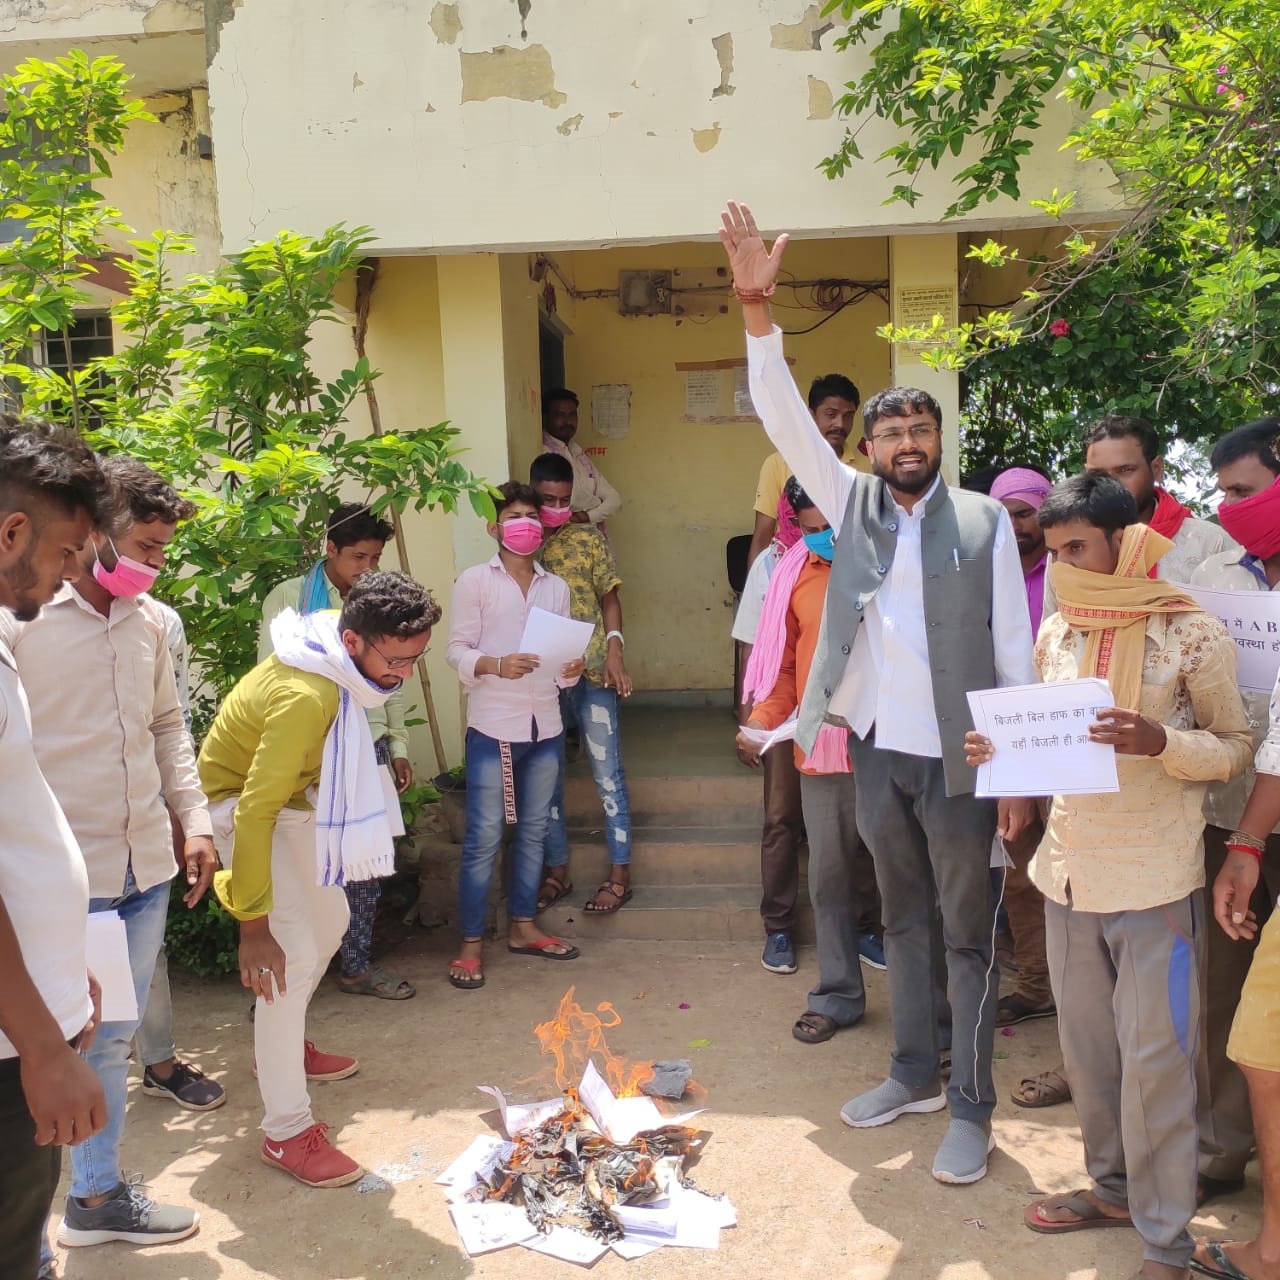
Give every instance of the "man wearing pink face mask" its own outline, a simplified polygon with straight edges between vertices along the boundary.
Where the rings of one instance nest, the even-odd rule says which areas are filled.
[[[164,933],[172,880],[177,873],[167,802],[185,834],[181,865],[189,886],[186,902],[194,906],[211,883],[216,864],[210,819],[179,700],[162,612],[145,593],[155,580],[179,521],[193,516],[195,508],[159,476],[131,458],[105,458],[101,466],[116,494],[124,525],[112,535],[95,531],[81,556],[81,577],[66,585],[35,620],[21,624],[4,617],[2,637],[12,651],[30,703],[34,747],[40,766],[63,810],[84,856],[89,881],[90,913],[115,913],[123,920],[138,1009],[144,1009]],[[106,1128],[72,1151],[70,1192],[56,1238],[65,1248],[119,1240],[148,1245],[180,1240],[197,1230],[198,1214],[186,1208],[156,1204],[122,1176],[118,1151],[125,1124],[129,1048],[139,1019],[104,1023],[87,1056],[102,1083],[109,1107]],[[68,679],[67,655],[74,655],[75,678]]]
[[[468,696],[466,744],[466,826],[459,878],[460,955],[449,965],[449,983],[462,990],[483,987],[482,942],[490,883],[506,823],[516,825],[507,909],[510,920],[508,950],[558,961],[577,958],[579,950],[557,938],[542,935],[534,923],[552,800],[559,769],[562,731],[558,691],[576,684],[586,665],[581,657],[555,670],[542,665],[539,655],[518,651],[532,608],[570,617],[570,593],[565,581],[549,573],[534,560],[543,538],[538,494],[526,484],[510,480],[498,488],[495,520],[487,527],[499,550],[490,560],[465,570],[455,582],[446,661],[456,670]]]
[[[1198,1063],[1199,1203],[1239,1190],[1256,1143],[1246,1079],[1227,1053],[1229,1033],[1258,944],[1257,936],[1235,940],[1213,925],[1206,930],[1203,987],[1204,1026]],[[1222,528],[1241,546],[1207,557],[1191,574],[1191,585],[1233,591],[1280,592],[1280,417],[1273,416],[1241,426],[1217,440],[1209,457],[1222,498],[1217,514]],[[1212,886],[1225,865],[1255,779],[1250,768],[1228,782],[1211,784],[1206,791],[1204,844],[1206,884]],[[1250,906],[1260,931],[1273,914],[1280,890],[1280,828],[1274,829],[1259,850],[1260,873]],[[1257,750],[1268,731],[1268,693],[1240,690]]]

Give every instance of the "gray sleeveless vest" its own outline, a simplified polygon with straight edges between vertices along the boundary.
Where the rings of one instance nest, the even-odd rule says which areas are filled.
[[[946,785],[948,795],[973,793],[975,771],[964,762],[963,737],[973,724],[965,696],[968,691],[995,687],[996,677],[991,627],[992,551],[1002,506],[990,498],[962,490],[952,492],[942,480],[927,502],[921,528],[924,620]],[[844,670],[869,604],[887,577],[897,545],[898,512],[886,484],[878,477],[857,475],[836,546],[817,649],[800,709],[796,739],[807,752],[812,747]]]

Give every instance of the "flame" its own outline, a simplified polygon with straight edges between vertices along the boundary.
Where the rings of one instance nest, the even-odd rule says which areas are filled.
[[[555,1062],[557,1086],[562,1091],[576,1087],[590,1058],[595,1057],[604,1077],[617,1097],[627,1097],[639,1094],[641,1085],[653,1077],[652,1063],[630,1063],[610,1051],[604,1033],[619,1026],[622,1019],[610,1002],[601,1002],[593,1013],[575,1002],[575,987],[570,987],[564,994],[554,1017],[534,1027],[543,1055],[551,1055]]]

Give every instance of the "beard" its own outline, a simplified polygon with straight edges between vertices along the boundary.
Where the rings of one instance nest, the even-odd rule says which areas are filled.
[[[1043,539],[1038,541],[1028,534],[1016,534],[1015,539],[1019,554],[1024,556],[1044,549]]]
[[[52,593],[43,598],[37,589],[39,585],[38,578],[32,566],[29,547],[9,570],[0,575],[4,579],[13,598],[11,609],[18,621],[27,622],[34,620]]]
[[[931,486],[940,469],[941,457],[931,460],[923,454],[913,456],[919,458],[922,464],[918,469],[902,472],[900,465],[901,459],[895,458],[890,464],[882,466],[877,462],[873,464],[873,472],[893,488],[903,493],[913,496],[923,493]]]

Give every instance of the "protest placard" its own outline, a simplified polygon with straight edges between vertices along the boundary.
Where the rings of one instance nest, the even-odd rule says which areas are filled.
[[[1269,694],[1275,685],[1280,663],[1280,592],[1224,590],[1185,585],[1181,588],[1194,598],[1204,610],[1222,621],[1237,647],[1237,681],[1241,689]]]
[[[990,739],[994,748],[993,758],[978,768],[974,795],[981,797],[1007,797],[1105,793],[1119,790],[1114,747],[1089,741],[1088,729],[1100,710],[1115,705],[1112,693],[1105,680],[1092,678],[971,692],[967,694],[976,729]]]

